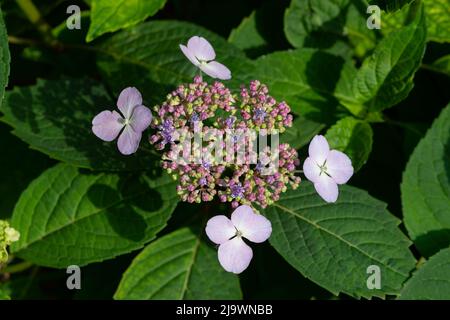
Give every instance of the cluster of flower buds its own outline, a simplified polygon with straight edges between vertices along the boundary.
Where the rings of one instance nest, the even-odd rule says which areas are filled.
[[[1,263],[5,263],[8,261],[8,257],[7,246],[8,246],[14,242],[19,240],[20,235],[18,231],[11,227],[7,221],[0,220],[0,265]]]
[[[256,152],[254,147],[259,143],[258,137],[281,133],[293,124],[289,106],[284,102],[278,103],[269,95],[268,88],[258,81],[251,81],[249,88],[242,87],[239,94],[234,94],[220,82],[209,84],[203,81],[200,76],[195,76],[193,83],[181,85],[168,95],[164,103],[154,107],[154,115],[151,126],[155,131],[150,137],[150,143],[163,152],[162,165],[175,179],[180,179],[176,190],[184,202],[198,202],[212,201],[215,196],[223,202],[230,202],[234,208],[241,204],[257,204],[264,208],[279,199],[281,193],[286,191],[288,184],[296,189],[301,179],[293,174],[299,162],[296,150],[285,144],[272,143]]]

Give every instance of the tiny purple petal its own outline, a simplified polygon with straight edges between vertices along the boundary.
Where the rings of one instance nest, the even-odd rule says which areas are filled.
[[[236,237],[227,241],[219,246],[218,253],[219,262],[226,271],[238,274],[244,271],[248,266],[253,256],[252,250],[240,237]]]
[[[111,111],[105,110],[100,113],[93,118],[92,123],[92,130],[95,135],[101,139],[105,141],[111,141],[115,139],[119,134],[124,125],[123,123],[123,119],[119,113],[115,111]]]
[[[236,230],[232,223],[230,219],[223,215],[217,215],[208,220],[205,230],[208,237],[211,241],[217,244],[223,244],[231,238],[236,234]]]
[[[245,190],[240,183],[236,184],[235,184],[230,187],[231,192],[231,196],[234,198],[240,197],[241,199],[244,195],[244,192]]]
[[[208,75],[214,78],[217,78],[223,80],[227,80],[231,79],[231,72],[227,67],[220,63],[216,61],[212,61],[206,64],[204,63],[200,65],[200,69]]]
[[[122,91],[119,96],[117,103],[118,108],[126,119],[130,119],[131,116],[135,107],[142,104],[142,97],[140,92],[134,87],[129,87],[122,90]]]
[[[203,37],[193,36],[188,40],[187,47],[188,49],[198,60],[203,61],[210,61],[215,59],[216,55],[214,50],[210,43],[204,38]]]
[[[338,187],[335,181],[324,173],[322,173],[319,180],[314,183],[314,186],[319,195],[327,202],[334,202],[337,200],[338,196]]]
[[[241,205],[232,213],[231,217],[231,221],[235,227],[241,234],[244,237],[251,241],[256,243],[260,243],[266,241],[270,236],[272,232],[272,228],[271,223],[268,219],[260,214],[255,214],[250,206],[245,205]]]
[[[129,155],[136,152],[139,146],[140,141],[142,136],[142,132],[135,132],[131,126],[130,125],[126,125],[124,130],[123,131],[120,135],[118,141],[118,148],[121,153],[125,155]]]
[[[150,110],[146,107],[142,105],[140,105],[135,108],[132,116],[130,120],[130,124],[136,132],[142,132],[147,129],[147,128],[150,124],[152,120],[152,114]]]
[[[345,184],[350,178],[353,174],[354,170],[350,159],[347,155],[339,151],[335,150],[331,150],[327,158],[326,166],[327,172],[333,179],[336,183],[341,184]]]
[[[325,137],[321,135],[316,135],[312,140],[310,143],[309,148],[309,156],[319,165],[323,165],[323,164],[327,158],[328,155],[330,150],[329,145]]]

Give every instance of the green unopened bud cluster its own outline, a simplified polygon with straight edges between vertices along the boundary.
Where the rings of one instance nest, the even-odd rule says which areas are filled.
[[[18,231],[11,227],[7,221],[0,220],[0,263],[6,263],[8,259],[8,255],[7,246],[11,245],[14,242],[19,240],[20,234]]]

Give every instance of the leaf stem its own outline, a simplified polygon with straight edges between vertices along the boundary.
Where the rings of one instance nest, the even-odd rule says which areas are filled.
[[[36,28],[43,38],[44,42],[53,47],[58,47],[59,45],[58,41],[54,38],[51,31],[52,29],[50,25],[44,20],[41,14],[37,8],[31,0],[16,0],[16,2],[21,9],[24,13],[27,18]]]
[[[10,273],[10,274],[22,272],[34,266],[34,264],[28,261],[24,261],[16,264],[10,265],[7,266],[7,267],[0,271],[0,274],[3,274]]]

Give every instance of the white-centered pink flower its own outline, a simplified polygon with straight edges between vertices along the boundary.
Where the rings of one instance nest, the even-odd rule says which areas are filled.
[[[304,161],[303,168],[304,173],[307,179],[313,182],[315,188],[319,195],[327,202],[335,202],[338,197],[338,184],[345,184],[353,174],[354,170],[350,158],[345,154],[336,150],[330,150],[329,145],[325,137],[321,135],[316,135],[312,140],[309,146],[309,157]]]
[[[142,97],[139,91],[133,87],[128,87],[121,92],[117,102],[117,106],[121,113],[107,110],[101,112],[92,120],[92,131],[96,136],[105,141],[113,141],[119,136],[118,142],[117,142],[119,151],[124,155],[128,155],[136,152],[139,146],[143,131],[149,126],[152,120],[152,115],[150,110],[142,104]]]
[[[218,258],[221,265],[226,271],[238,274],[244,271],[248,266],[253,256],[252,250],[243,240],[243,238],[255,243],[262,243],[270,237],[272,230],[271,222],[262,215],[254,213],[251,207],[243,205],[235,209],[231,216],[231,220],[223,215],[218,215],[213,217],[207,222],[206,233],[211,241],[219,245],[218,252]]]
[[[214,61],[216,57],[216,53],[211,45],[205,38],[197,36],[192,36],[188,41],[187,46],[180,44],[180,48],[186,57],[197,67],[211,77],[216,78],[223,80],[227,80],[231,79],[231,73],[229,69],[221,63]]]

